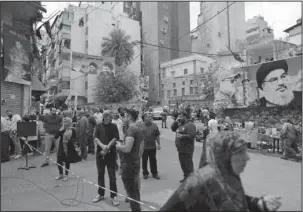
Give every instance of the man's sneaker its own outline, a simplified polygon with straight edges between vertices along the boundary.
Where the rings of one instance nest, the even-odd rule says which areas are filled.
[[[157,175],[153,175],[153,179],[154,178],[158,180],[160,180],[160,177]]]
[[[35,153],[32,152],[28,153],[28,156],[33,156],[34,154]]]
[[[62,175],[60,175],[56,177],[55,180],[60,180],[64,178],[64,176]]]
[[[95,203],[96,203],[102,200],[104,200],[104,196],[98,195],[92,200],[94,204]]]
[[[48,164],[50,163],[46,162],[42,164],[41,167],[42,168],[50,165]]]
[[[68,181],[68,176],[64,176],[63,179],[63,181],[66,181],[64,182]]]
[[[118,201],[117,197],[113,197],[115,198],[111,198],[112,202],[114,206],[119,206],[120,202]]]
[[[143,177],[144,179],[148,179],[148,175],[144,175]]]
[[[17,154],[14,158],[14,159],[18,159],[22,157],[21,154]]]
[[[12,158],[16,157],[16,155],[14,154],[9,157]]]

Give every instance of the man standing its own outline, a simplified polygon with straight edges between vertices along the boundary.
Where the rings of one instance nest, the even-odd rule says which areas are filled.
[[[116,125],[118,129],[119,135],[119,141],[122,142],[123,142],[124,138],[123,125],[123,121],[119,118],[119,114],[117,113],[115,114],[114,115],[114,120],[113,118],[112,123]],[[116,170],[120,169],[119,168],[118,161],[118,155],[120,154],[117,154],[116,159]],[[121,165],[121,156],[120,158],[120,167]]]
[[[137,201],[140,201],[140,182],[139,178],[140,166],[140,156],[143,151],[144,146],[143,137],[143,133],[136,121],[138,117],[138,113],[135,110],[131,109],[126,111],[125,117],[127,123],[128,121],[128,126],[124,141],[124,143],[117,143],[116,147],[123,157],[121,170],[122,180],[126,191],[128,196],[129,197]],[[130,200],[131,211],[142,211],[139,203]]]
[[[145,129],[144,150],[142,158],[142,166],[144,179],[148,179],[149,171],[148,173],[147,166],[147,162],[149,158],[151,172],[153,177],[154,178],[159,180],[161,178],[158,176],[157,165],[157,161],[156,157],[157,147],[159,151],[161,149],[160,142],[160,133],[158,127],[152,120],[152,114],[148,113],[145,113],[144,116]],[[158,146],[156,146],[156,141],[157,143]]]
[[[110,113],[105,112],[103,116],[103,123],[97,125],[95,136],[95,142],[97,146],[96,159],[98,174],[98,183],[100,187],[105,187],[104,177],[105,171],[105,167],[107,167],[109,177],[110,185],[110,190],[116,192],[117,192],[116,177],[115,173],[116,157],[116,149],[115,145],[117,140],[119,140],[119,133],[116,125],[112,123],[112,118]],[[104,199],[105,190],[99,187],[98,191],[98,195],[93,200],[94,203],[98,202]],[[118,206],[119,202],[117,199],[117,194],[112,192],[110,193],[111,199],[114,206]]]
[[[78,141],[80,147],[81,155],[82,159],[85,160],[87,159],[87,152],[88,136],[89,126],[88,120],[85,116],[85,112],[80,112],[79,117],[80,118],[76,125],[76,129]]]
[[[45,145],[45,154],[46,158],[44,163],[40,166],[43,167],[48,166],[49,164],[49,159],[48,157],[50,156],[52,144],[54,143],[56,151],[57,153],[57,148],[58,146],[55,141],[55,136],[57,132],[58,132],[62,125],[62,118],[55,113],[57,112],[56,108],[52,108],[51,111],[51,115],[46,116],[45,119],[44,124],[44,128],[46,133],[44,141],[45,142],[44,147]]]
[[[167,120],[167,113],[166,109],[164,109],[161,115],[162,115],[162,127],[163,129],[165,125],[165,128],[167,128],[167,124],[166,126]]]
[[[85,115],[88,120],[88,139],[87,137],[88,143],[88,153],[94,155],[95,153],[94,135],[94,131],[97,124],[95,118],[88,113]]]
[[[101,113],[103,113],[102,109],[99,109],[99,107],[96,111],[96,112],[93,116],[95,119],[97,123],[98,124],[102,123],[103,118],[103,114]]]
[[[184,182],[187,177],[194,171],[193,161],[194,143],[196,135],[196,128],[195,124],[191,121],[191,114],[187,111],[183,111],[180,115],[179,123],[175,121],[171,127],[171,128],[173,132],[176,132],[176,137],[175,141],[181,166],[181,168],[184,174],[184,178],[180,181],[180,183]]]
[[[5,162],[10,160],[9,153],[9,144],[10,134],[9,123],[5,118],[1,116],[1,162]]]
[[[21,121],[23,119],[17,114],[13,115],[11,110],[7,110],[6,113],[8,117],[9,127],[10,134],[10,138],[12,139],[14,145],[15,151],[14,159],[17,159],[21,157],[21,146],[19,138],[17,134],[17,122]]]

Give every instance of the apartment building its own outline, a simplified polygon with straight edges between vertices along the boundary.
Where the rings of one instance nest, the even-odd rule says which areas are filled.
[[[67,97],[72,100],[77,99],[77,105],[94,103],[94,86],[97,82],[96,72],[91,77],[90,67],[100,70],[105,62],[110,62],[114,66],[114,59],[101,56],[103,37],[109,37],[109,34],[113,29],[118,28],[125,30],[126,34],[131,36],[131,41],[141,41],[139,21],[129,18],[129,14],[123,12],[123,2],[112,3],[108,2],[104,3],[100,2],[91,4],[83,4],[79,7],[70,5],[59,15],[58,15],[53,23],[52,28],[53,39],[48,41],[46,64],[46,78],[49,82],[50,93],[54,93],[58,96]],[[129,69],[139,75],[141,72],[141,57],[135,57],[141,53],[140,48],[134,48],[135,54],[134,60],[128,66]]]
[[[160,104],[161,100],[160,95],[160,79],[159,64],[165,62],[189,55],[191,50],[190,27],[190,19],[189,2],[141,2],[140,7],[142,14],[142,30],[144,71],[149,77],[149,88],[150,86],[149,94],[150,104]],[[178,51],[175,49],[182,50],[184,51]]]
[[[284,30],[284,32],[288,33],[287,41],[294,44],[299,45],[301,45],[302,41],[302,18],[299,18],[294,25]]]
[[[197,103],[203,100],[200,96],[200,92],[203,85],[203,74],[207,72],[210,64],[214,61],[212,58],[204,56],[194,54],[194,55],[176,59],[166,62],[160,64],[160,74],[161,81],[160,94],[162,105],[175,105],[177,101],[185,101],[193,103]]]

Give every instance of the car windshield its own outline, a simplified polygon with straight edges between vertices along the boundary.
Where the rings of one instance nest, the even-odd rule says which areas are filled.
[[[162,113],[163,111],[163,109],[161,108],[154,108],[153,111],[155,113]]]

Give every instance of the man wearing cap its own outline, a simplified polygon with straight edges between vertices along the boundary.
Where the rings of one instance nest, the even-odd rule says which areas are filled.
[[[119,139],[119,134],[117,126],[112,122],[112,117],[110,112],[104,112],[103,117],[103,122],[97,125],[95,136],[95,142],[97,146],[96,158],[98,175],[98,183],[100,187],[105,187],[104,177],[105,171],[105,167],[107,167],[109,177],[110,185],[110,190],[113,191],[110,195],[112,202],[114,206],[118,206],[119,202],[117,199],[117,192],[116,175],[115,171],[116,159],[116,143]],[[94,203],[98,202],[104,199],[105,190],[99,187],[98,194],[93,200]]]
[[[280,60],[273,62],[269,63],[265,63],[261,65],[256,74],[256,78],[260,97],[260,106],[266,107],[267,106],[274,106],[295,105],[302,105],[302,91],[295,91],[294,88],[293,83],[288,74],[288,66],[286,60]]]

